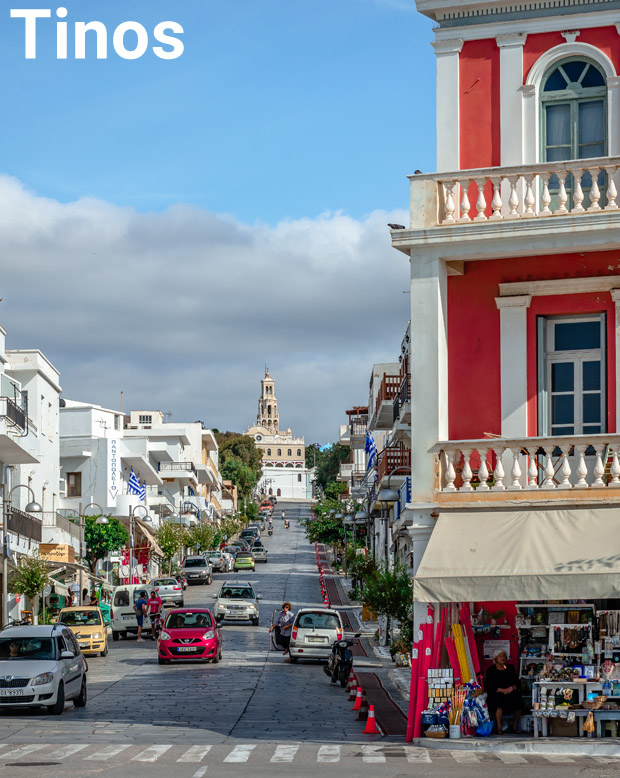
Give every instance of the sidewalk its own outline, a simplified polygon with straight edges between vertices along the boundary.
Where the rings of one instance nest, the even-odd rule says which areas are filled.
[[[384,730],[386,735],[401,736],[405,740],[411,669],[407,667],[396,667],[392,661],[389,649],[378,645],[375,633],[378,628],[378,622],[361,622],[362,609],[359,604],[350,600],[351,581],[332,570],[324,550],[322,556],[325,579],[332,603],[342,613],[346,631],[361,632],[360,647],[363,653],[354,651],[354,670],[358,676],[365,675],[370,668],[380,681],[381,689],[373,689],[371,693],[380,699],[380,705],[397,707],[399,712],[389,718],[388,725]],[[620,757],[620,738],[552,737],[544,738],[540,737],[503,735],[480,738],[443,739],[415,738],[410,745],[435,750],[472,751],[492,753],[589,755]],[[376,705],[371,696],[369,702]],[[377,721],[382,724],[378,713]],[[332,590],[336,596],[331,596]]]

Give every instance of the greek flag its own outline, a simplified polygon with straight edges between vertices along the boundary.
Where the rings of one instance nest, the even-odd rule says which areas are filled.
[[[139,479],[132,467],[128,482],[128,494],[141,495],[141,484]]]
[[[372,468],[376,466],[377,460],[377,448],[373,436],[367,430],[365,446],[365,451],[368,456],[367,465],[367,472]]]
[[[145,501],[146,497],[146,483],[147,482],[143,481],[140,487],[139,496],[141,501]]]

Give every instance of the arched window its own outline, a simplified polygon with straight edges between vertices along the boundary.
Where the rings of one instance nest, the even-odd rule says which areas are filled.
[[[297,456],[300,457],[301,457],[302,453],[301,449],[297,449]]]
[[[277,497],[280,497],[281,495],[281,490],[279,487],[277,490]]]
[[[268,416],[271,417],[272,409],[271,405],[268,405]]]
[[[279,449],[277,449],[277,456],[281,456],[282,455],[282,451],[279,447]]]
[[[268,448],[267,451],[267,456],[271,456],[271,448]]]
[[[598,66],[584,58],[573,57],[554,64],[547,71],[542,79],[540,95],[541,100],[542,142],[543,161],[551,162],[599,157],[607,155],[607,88],[605,78]],[[591,187],[591,177],[589,173],[582,177],[582,186],[585,196],[583,207],[589,207],[588,191]],[[573,186],[572,175],[566,178],[566,187],[569,197],[568,208],[572,207],[572,194]],[[557,194],[559,183],[557,177],[553,176],[548,183],[551,195]],[[604,174],[600,173],[598,182],[601,190],[605,182]],[[603,191],[600,204],[603,205],[604,195]]]
[[[288,457],[291,457],[292,455],[292,449],[288,449],[288,454],[287,452]]]

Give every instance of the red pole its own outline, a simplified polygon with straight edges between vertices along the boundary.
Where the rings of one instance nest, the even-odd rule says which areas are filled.
[[[417,694],[417,686],[419,655],[419,642],[414,642],[412,649],[412,660],[410,684],[410,692],[406,733],[406,742],[411,742],[414,735],[414,729],[415,713]]]

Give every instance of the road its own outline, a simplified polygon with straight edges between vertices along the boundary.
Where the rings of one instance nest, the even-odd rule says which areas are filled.
[[[540,777],[582,774],[603,776],[619,774],[620,762],[578,757],[495,755],[408,748],[401,740],[362,735],[363,725],[355,719],[343,690],[331,686],[319,665],[312,663],[284,664],[280,654],[270,651],[268,629],[273,611],[286,599],[295,606],[321,604],[314,553],[297,522],[303,506],[283,505],[292,521],[288,531],[276,517],[274,537],[264,536],[270,561],[238,579],[250,579],[262,597],[259,627],[224,624],[224,661],[218,665],[188,663],[158,666],[153,642],[137,643],[134,638],[111,644],[107,658],[90,658],[88,707],[79,710],[68,704],[62,717],[4,709],[0,713],[0,776],[84,778],[88,776],[166,777],[185,778],[291,775],[301,778],[332,775],[336,771],[347,776],[471,776],[496,776],[498,772]],[[186,604],[211,606],[221,581],[233,575],[217,574],[211,586],[190,587],[186,592]]]

